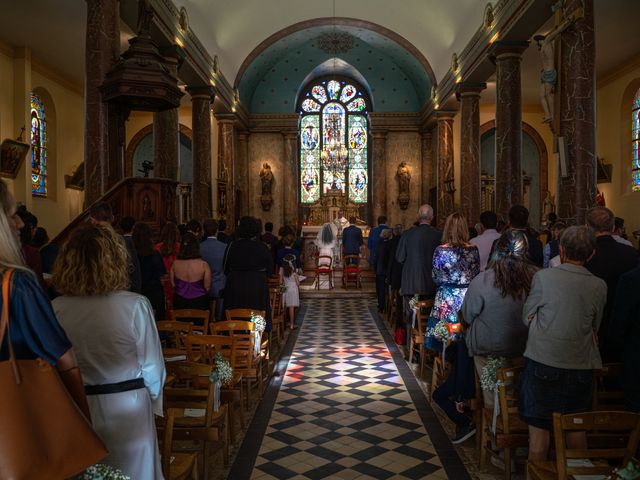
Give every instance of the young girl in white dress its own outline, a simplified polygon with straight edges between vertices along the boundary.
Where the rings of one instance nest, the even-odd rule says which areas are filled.
[[[283,267],[280,271],[280,278],[285,287],[285,291],[283,295],[283,301],[284,305],[289,311],[290,327],[292,330],[296,328],[295,321],[295,309],[300,305],[299,294],[299,284],[300,280],[295,268],[295,257],[290,254],[284,257],[283,262]]]

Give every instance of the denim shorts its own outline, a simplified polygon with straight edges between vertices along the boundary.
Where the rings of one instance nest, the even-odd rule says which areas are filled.
[[[518,406],[520,418],[529,425],[552,431],[552,413],[557,412],[564,414],[584,412],[592,410],[592,396],[593,370],[582,370],[564,369],[548,366],[525,357],[525,366],[520,380]]]

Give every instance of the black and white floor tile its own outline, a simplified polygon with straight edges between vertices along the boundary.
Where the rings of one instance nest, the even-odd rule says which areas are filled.
[[[289,357],[282,378],[272,383],[257,413],[229,477],[265,480],[278,479],[423,479],[469,478],[460,460],[441,428],[419,387],[386,331],[382,330],[371,300],[365,299],[315,299],[304,302],[302,324]]]

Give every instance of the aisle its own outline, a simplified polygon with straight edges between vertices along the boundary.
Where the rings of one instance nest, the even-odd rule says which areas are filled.
[[[316,299],[305,301],[303,322],[281,385],[278,378],[274,379],[257,413],[228,478],[277,479],[368,479],[469,478],[457,454],[453,449],[406,364],[402,359],[387,333],[382,334],[373,303],[366,299]]]

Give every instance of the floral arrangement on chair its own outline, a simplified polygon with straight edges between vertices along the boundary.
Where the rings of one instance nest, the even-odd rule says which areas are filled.
[[[481,388],[485,391],[494,392],[497,388],[497,370],[506,366],[506,359],[503,357],[490,355],[486,363],[481,372],[480,379]]]
[[[409,304],[410,308],[413,309],[416,307],[420,300],[419,301],[419,296],[420,295],[416,294],[410,299]]]
[[[435,326],[433,332],[434,337],[441,341],[442,343],[446,343],[450,338],[450,333],[448,323],[447,321],[443,319],[438,322]]]
[[[640,468],[637,464],[631,461],[623,468],[617,468],[613,470],[613,475],[607,478],[610,480],[636,480],[640,479]]]
[[[90,467],[83,473],[81,477],[78,477],[79,480],[131,480],[131,478],[118,469],[104,464],[97,464]]]
[[[250,320],[255,325],[254,336],[255,334],[254,343],[254,353],[257,357],[260,353],[260,347],[261,349],[260,341],[262,332],[264,332],[266,328],[266,322],[263,316],[253,313]]]
[[[222,385],[228,386],[232,383],[233,377],[233,370],[229,363],[226,359],[221,353],[217,353],[215,357],[215,361],[216,369],[212,373],[209,380],[213,383],[220,381]]]

